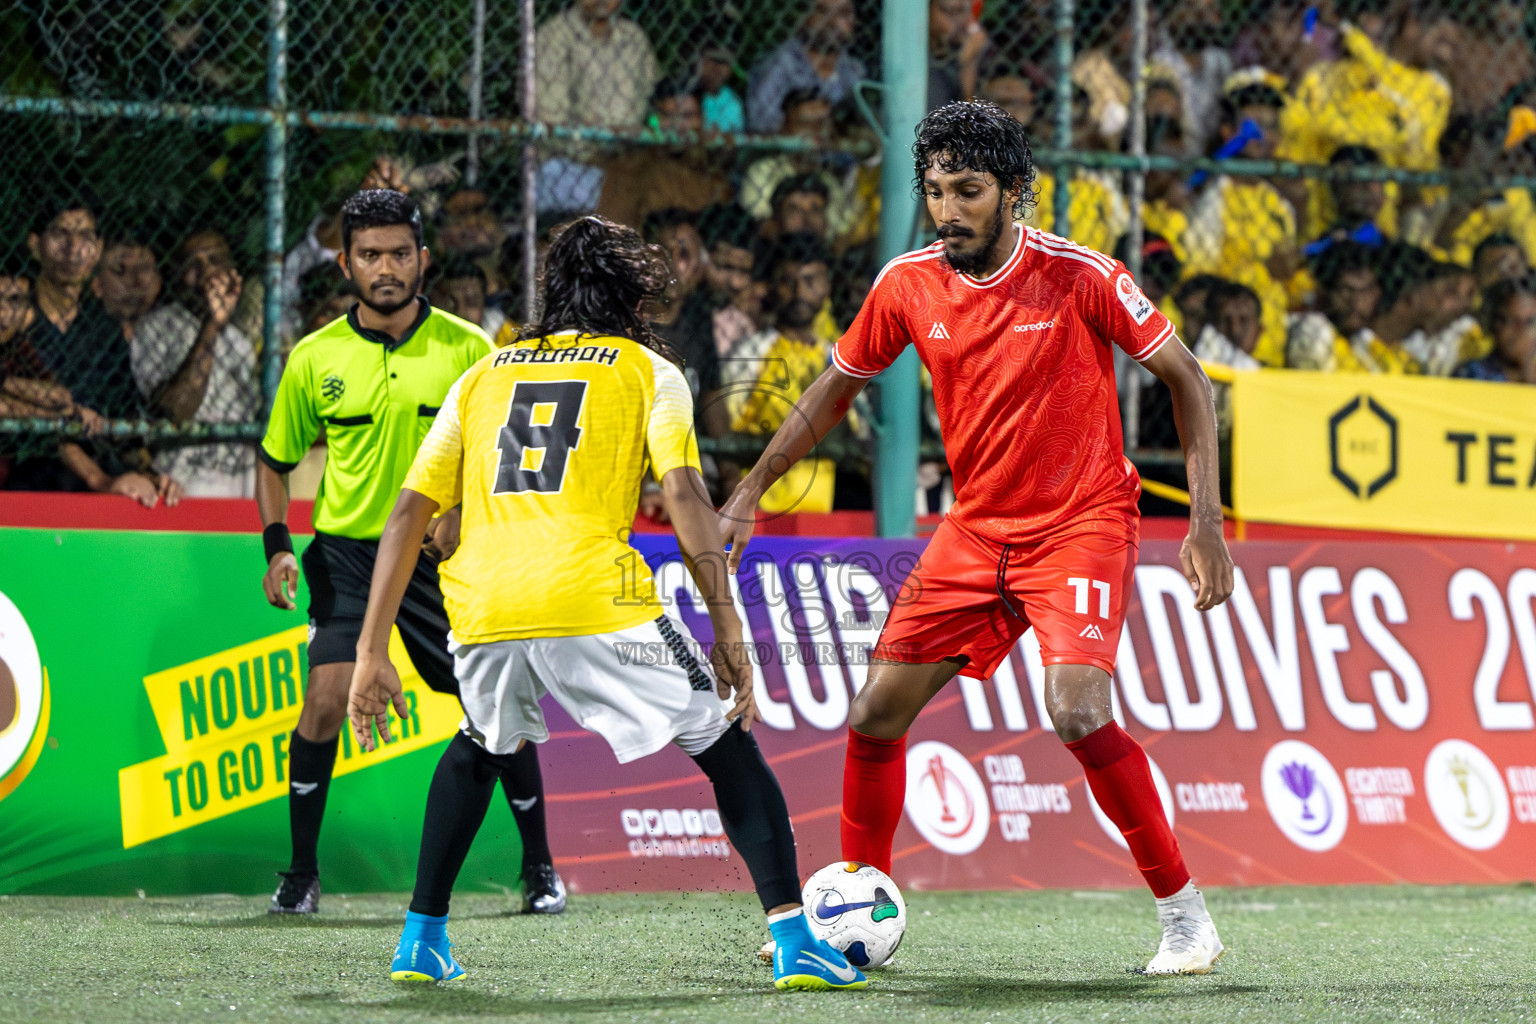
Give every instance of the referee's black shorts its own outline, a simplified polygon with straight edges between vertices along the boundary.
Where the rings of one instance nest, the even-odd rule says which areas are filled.
[[[310,633],[308,659],[310,666],[354,662],[378,548],[377,541],[352,539],[318,532],[302,556],[304,582],[308,585]],[[423,551],[401,604],[396,623],[412,663],[431,689],[457,696],[459,689],[448,644],[449,625],[443,603],[435,558]]]

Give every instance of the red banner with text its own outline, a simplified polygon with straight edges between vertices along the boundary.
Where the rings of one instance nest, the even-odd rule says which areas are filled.
[[[1536,875],[1536,546],[1487,543],[1255,542],[1233,544],[1239,574],[1233,599],[1213,612],[1197,613],[1177,564],[1177,543],[1151,540],[1143,544],[1114,683],[1116,717],[1147,749],[1165,806],[1197,882],[1216,885],[1295,883],[1496,883]],[[910,888],[1111,887],[1141,884],[1122,839],[1093,803],[1078,765],[1047,726],[1038,649],[1030,632],[990,681],[956,679],[923,712],[909,736],[907,801],[895,844],[896,881]],[[756,645],[757,684],[765,720],[755,731],[786,792],[806,873],[839,857],[838,830],[847,711],[865,676],[868,651],[922,541],[768,539],[756,541],[739,577],[739,599]],[[722,831],[709,788],[687,757],[674,748],[621,768],[599,738],[582,733],[551,704],[551,741],[542,749],[553,839],[561,869],[577,891],[694,889],[751,884]],[[708,624],[669,538],[636,539],[674,612],[705,640]]]

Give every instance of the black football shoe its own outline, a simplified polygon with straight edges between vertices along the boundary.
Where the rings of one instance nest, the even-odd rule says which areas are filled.
[[[559,875],[551,864],[529,865],[523,872],[523,904],[525,913],[550,915],[561,914],[566,908],[567,895],[566,889]]]
[[[272,897],[268,913],[279,914],[313,914],[318,912],[318,904],[321,891],[318,873],[302,872],[279,872],[282,882]]]

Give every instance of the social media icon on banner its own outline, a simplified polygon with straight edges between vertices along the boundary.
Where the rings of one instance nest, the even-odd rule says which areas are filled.
[[[985,787],[974,767],[954,748],[938,741],[924,741],[911,748],[907,755],[907,787],[905,801],[906,814],[925,840],[943,852],[955,855],[969,854],[979,848],[989,831],[991,812]]]
[[[1288,839],[1301,848],[1314,852],[1329,851],[1342,840],[1348,825],[1348,806],[1343,784],[1338,774],[1326,757],[1310,745],[1293,739],[1275,744],[1266,755],[1261,769],[1263,797],[1271,818]]]
[[[1174,824],[1175,805],[1172,790],[1164,775],[1156,763],[1148,756],[1147,760],[1162,806],[1164,814],[1170,826]],[[1085,787],[1090,808],[1096,821],[1107,836],[1123,849],[1130,849],[1118,827],[1111,821],[1098,804],[1090,789]]]
[[[1468,849],[1485,850],[1498,845],[1507,832],[1510,816],[1509,798],[1498,769],[1482,750],[1467,741],[1451,738],[1436,745],[1427,758],[1424,771],[1424,790],[1436,819],[1448,836]]]

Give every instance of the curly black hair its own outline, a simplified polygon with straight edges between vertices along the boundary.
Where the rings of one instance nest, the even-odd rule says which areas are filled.
[[[371,189],[357,192],[346,200],[342,207],[341,231],[344,251],[349,253],[353,233],[360,229],[398,225],[410,227],[417,247],[423,243],[423,228],[420,208],[414,200],[400,192],[387,189]]]
[[[947,174],[967,169],[992,175],[1005,193],[1011,188],[1019,188],[1019,197],[1013,206],[1013,217],[1018,220],[1034,202],[1036,170],[1024,126],[1004,110],[989,101],[972,100],[949,103],[929,113],[918,125],[912,151],[914,159],[914,196],[925,199],[924,177],[930,165]]]
[[[573,329],[580,335],[628,337],[681,367],[682,359],[656,332],[641,311],[645,305],[660,299],[673,278],[663,249],[645,242],[634,229],[591,214],[554,228],[541,279],[540,317],[519,330],[518,341],[531,341]]]

